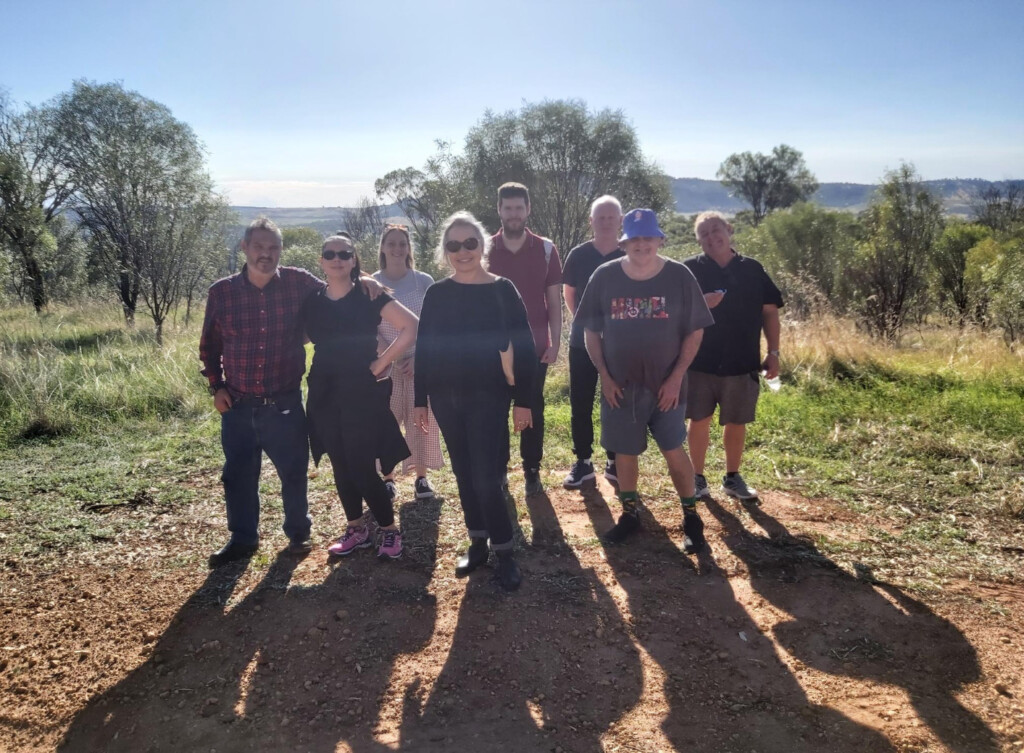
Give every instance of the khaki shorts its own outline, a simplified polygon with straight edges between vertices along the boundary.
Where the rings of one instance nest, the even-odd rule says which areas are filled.
[[[727,424],[749,424],[755,420],[755,414],[760,388],[759,374],[755,372],[734,376],[719,376],[700,372],[690,371],[688,375],[688,383],[686,419],[699,420],[709,418],[719,406],[719,423],[722,427]]]

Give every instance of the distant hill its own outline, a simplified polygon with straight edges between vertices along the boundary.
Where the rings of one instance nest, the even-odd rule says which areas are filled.
[[[749,207],[745,203],[729,195],[728,191],[718,181],[693,178],[672,178],[671,189],[676,202],[676,211],[687,215],[711,209],[731,214]],[[1008,181],[995,182],[976,179],[944,179],[924,182],[926,186],[940,197],[947,213],[957,215],[968,215],[971,211],[971,201],[983,190],[992,186],[1005,188]],[[812,200],[826,207],[851,211],[860,211],[868,205],[877,185],[848,183],[822,183]]]
[[[684,214],[692,214],[711,209],[733,214],[749,207],[729,194],[719,181],[695,178],[671,178],[671,187],[677,211]],[[231,208],[239,215],[239,223],[242,228],[259,215],[266,215],[282,226],[302,226],[311,227],[326,235],[344,226],[344,207],[285,208],[237,206]],[[928,187],[941,198],[946,212],[953,215],[970,215],[971,202],[982,190],[993,186],[1005,189],[1009,181],[994,182],[977,179],[944,179],[924,182]],[[823,183],[813,197],[814,201],[826,207],[850,211],[860,211],[867,206],[877,186],[869,184],[841,183]],[[395,205],[384,207],[388,217],[399,218],[401,213]]]

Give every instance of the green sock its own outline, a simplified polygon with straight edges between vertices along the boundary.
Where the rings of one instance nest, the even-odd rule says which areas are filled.
[[[680,499],[683,507],[685,511],[696,511],[696,505],[697,499],[695,496],[683,497],[681,495]]]
[[[622,506],[623,513],[635,515],[637,512],[637,505],[640,497],[636,491],[618,491],[617,496]]]

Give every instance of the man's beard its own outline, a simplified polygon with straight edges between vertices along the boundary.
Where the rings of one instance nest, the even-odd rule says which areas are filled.
[[[525,221],[517,224],[514,228],[502,222],[502,231],[504,236],[515,239],[522,237],[525,233],[526,225]]]

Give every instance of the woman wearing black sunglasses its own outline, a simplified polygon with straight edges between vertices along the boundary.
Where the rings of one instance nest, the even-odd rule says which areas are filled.
[[[314,344],[314,358],[307,381],[309,390],[307,406],[311,451],[316,464],[325,452],[331,460],[336,486],[348,521],[344,534],[327,549],[331,555],[344,556],[374,543],[363,507],[364,499],[381,532],[377,555],[382,558],[398,558],[402,552],[402,539],[395,520],[391,496],[376,469],[377,458],[386,472],[411,454],[388,404],[388,390],[383,381],[391,364],[416,340],[417,317],[385,293],[371,301],[357,282],[361,271],[351,239],[337,234],[328,238],[322,246],[321,267],[327,280],[327,288],[310,295],[303,304],[300,318],[306,334]],[[382,354],[377,355],[377,328],[383,318],[399,332],[396,338]]]
[[[453,269],[452,275],[428,288],[424,298],[414,366],[415,424],[426,431],[428,398],[448,450],[471,542],[468,551],[457,561],[456,576],[466,576],[488,560],[488,540],[497,557],[499,582],[506,591],[520,586],[521,573],[513,557],[513,528],[501,488],[505,465],[503,434],[507,437],[509,404],[514,403],[513,418],[516,432],[531,425],[531,397],[536,359],[526,311],[518,292],[509,280],[489,273],[482,264],[489,238],[483,227],[470,213],[458,212],[445,222],[437,255]],[[500,354],[511,346],[513,385],[509,384]]]

